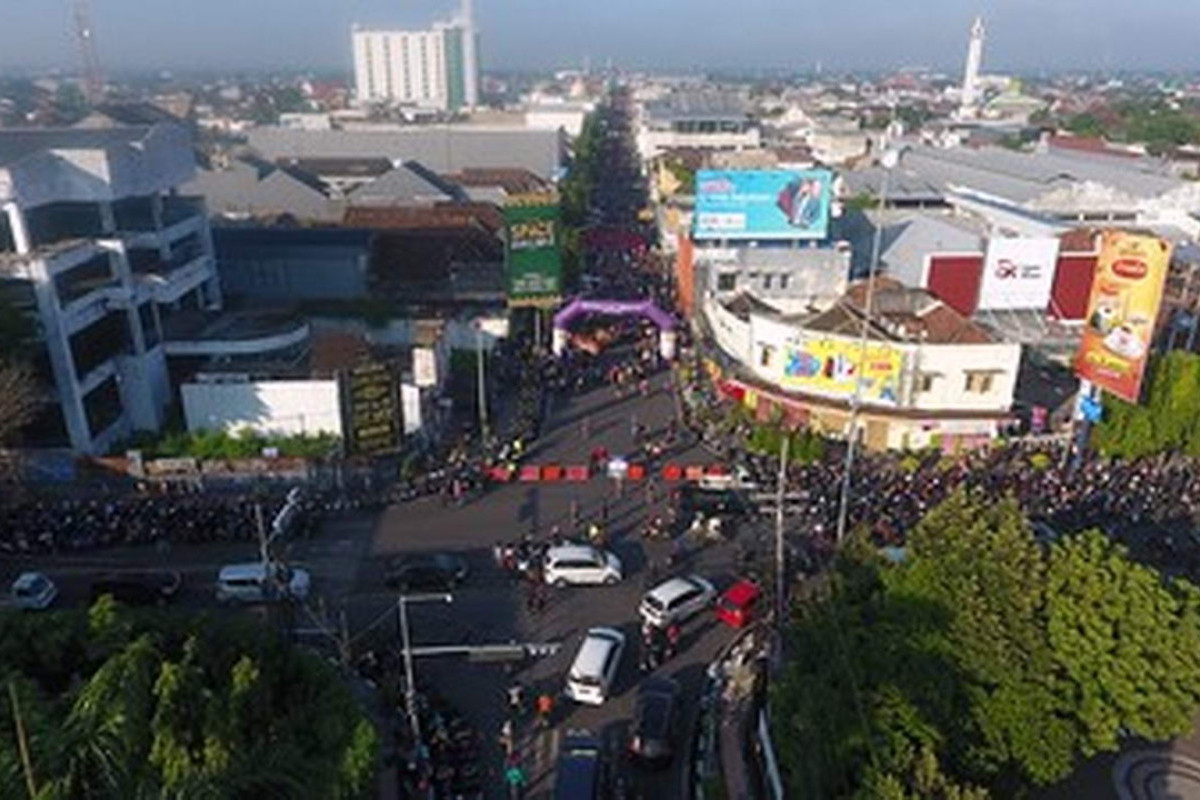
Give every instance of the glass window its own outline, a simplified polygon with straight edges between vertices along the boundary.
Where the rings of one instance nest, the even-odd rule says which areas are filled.
[[[936,380],[936,375],[929,373],[921,373],[918,378],[918,392],[927,393],[932,391]]]
[[[972,371],[967,371],[966,375],[965,388],[968,393],[984,394],[988,393],[992,390],[994,374],[990,372]]]
[[[735,291],[737,283],[737,272],[730,272],[728,273],[723,273],[718,276],[718,291]]]

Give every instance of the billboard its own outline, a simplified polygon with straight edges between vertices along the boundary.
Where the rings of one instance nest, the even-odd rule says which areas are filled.
[[[1019,237],[1015,238],[995,237],[989,241],[982,274],[977,308],[981,310],[1045,309],[1049,306],[1059,251],[1059,240],[1054,237]]]
[[[822,169],[804,170],[700,170],[696,178],[696,202],[693,234],[695,239],[825,239],[828,235],[831,200],[832,172]]]
[[[505,255],[509,305],[513,307],[530,306],[552,307],[562,299],[562,278],[561,237],[558,198],[553,193],[532,193],[511,196],[506,199],[503,211],[506,234]]]
[[[810,336],[804,336],[800,340],[788,342],[783,348],[782,376],[779,382],[783,387],[820,395],[842,398],[849,397],[854,393],[856,379],[861,381],[863,402],[881,405],[898,406],[904,358],[902,351],[891,345],[869,341],[864,349],[858,340]]]
[[[1102,233],[1099,257],[1088,303],[1086,321],[1081,343],[1075,359],[1075,369],[1079,377],[1131,403],[1137,403],[1170,260],[1171,246],[1157,237],[1109,230]]]
[[[397,399],[395,374],[390,364],[377,362],[366,362],[349,370],[345,377],[346,407],[349,450],[353,453],[367,455],[393,451],[398,447],[400,428],[400,411]]]

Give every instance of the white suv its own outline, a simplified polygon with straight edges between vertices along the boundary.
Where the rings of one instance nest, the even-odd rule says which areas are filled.
[[[655,587],[645,595],[639,607],[639,614],[650,625],[664,627],[672,623],[681,622],[711,605],[716,595],[715,587],[708,580],[696,575],[671,578]]]
[[[566,685],[566,695],[577,702],[592,705],[603,705],[616,679],[626,640],[622,632],[613,628],[597,627],[589,630],[570,669]]]
[[[546,582],[558,587],[574,584],[593,584],[614,585],[622,579],[622,565],[619,559],[611,553],[588,545],[567,545],[548,549],[546,553],[544,575]]]

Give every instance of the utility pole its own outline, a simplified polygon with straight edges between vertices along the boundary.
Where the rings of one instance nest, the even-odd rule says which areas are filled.
[[[784,625],[787,605],[786,594],[784,530],[784,505],[786,488],[787,470],[791,437],[789,432],[784,436],[781,448],[777,487],[775,518],[776,560],[776,575],[777,625],[781,630]]]
[[[881,253],[883,229],[886,220],[881,215],[874,232],[871,260],[869,266],[858,348],[857,364],[854,375],[855,384],[851,402],[847,447],[842,476],[836,532],[836,544],[839,548],[844,541],[848,522],[848,511],[852,486],[852,475],[858,444],[858,422],[862,402],[863,372],[866,362],[874,293],[878,276]],[[880,194],[880,212],[885,211],[891,171],[899,162],[899,152],[887,151],[881,157],[882,174]]]

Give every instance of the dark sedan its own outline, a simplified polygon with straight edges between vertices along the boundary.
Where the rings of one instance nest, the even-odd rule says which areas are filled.
[[[412,589],[421,589],[447,591],[455,588],[468,578],[469,571],[467,563],[461,556],[447,553],[438,553],[396,557],[388,563],[385,579],[387,588],[405,591]]]
[[[182,583],[182,578],[179,572],[172,570],[151,570],[147,571],[114,573],[102,576],[92,581],[90,595],[93,602],[102,595],[110,595],[117,601],[126,605],[135,606],[162,604],[168,602],[177,595]]]
[[[679,685],[673,680],[665,678],[652,678],[644,681],[639,687],[629,747],[631,754],[650,766],[665,766],[672,760],[674,752],[674,740],[680,713],[679,697],[680,691]]]

